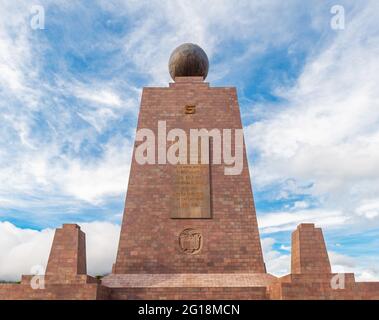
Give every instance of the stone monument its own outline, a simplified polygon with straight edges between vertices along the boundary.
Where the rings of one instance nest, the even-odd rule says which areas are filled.
[[[292,235],[291,274],[278,278],[267,273],[263,259],[243,135],[238,141],[236,131],[243,132],[236,89],[232,87],[212,87],[205,81],[209,67],[207,55],[199,46],[187,43],[176,48],[170,57],[169,70],[174,82],[167,87],[149,87],[143,89],[127,194],[117,256],[111,273],[100,280],[86,275],[86,259],[85,236],[77,225],[67,224],[56,231],[42,288],[32,289],[31,284],[34,276],[23,276],[20,284],[0,284],[0,299],[283,299],[379,299],[379,282],[356,282],[353,274],[333,274],[331,268],[322,232],[312,224],[300,224]],[[228,154],[228,142],[236,157],[241,154],[239,170],[233,172],[229,166],[233,163],[225,160]],[[159,145],[141,152],[149,138]],[[210,134],[193,140],[193,129]],[[140,132],[145,132],[147,140],[141,139]],[[234,141],[227,133],[236,132]],[[222,133],[221,140],[216,133]],[[220,161],[220,153],[224,161]]]
[[[241,175],[225,175],[223,164],[213,164],[211,158],[208,164],[156,164],[139,165],[133,155],[117,259],[112,273],[117,274],[131,274],[220,273],[224,272],[265,273],[264,265],[245,149],[242,144],[244,165]],[[157,125],[159,121],[165,121],[167,133],[170,129],[180,128],[189,136],[190,129],[203,128],[207,130],[218,129],[242,129],[238,103],[235,88],[212,88],[204,81],[208,70],[208,58],[201,48],[192,44],[184,44],[176,49],[171,56],[169,64],[170,73],[175,81],[167,88],[143,88],[137,131],[148,127],[158,136]],[[194,111],[188,114],[186,106],[191,106]],[[142,142],[136,142],[135,150]]]

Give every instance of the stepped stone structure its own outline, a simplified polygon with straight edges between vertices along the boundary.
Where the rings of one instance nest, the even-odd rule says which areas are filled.
[[[85,235],[77,224],[64,224],[62,228],[56,229],[47,266],[45,276],[22,276],[21,284],[0,284],[0,300],[9,299],[49,299],[53,300],[72,299],[99,299],[103,297],[108,297],[108,292],[106,287],[102,286],[99,280],[87,275],[86,264],[86,250]]]
[[[282,299],[286,300],[297,299],[312,299],[317,300],[332,299],[345,300],[379,299],[379,282],[356,282],[353,273],[344,273],[336,274],[332,273],[330,264],[322,232],[320,228],[315,228],[314,224],[300,224],[292,234],[291,269],[291,274],[278,279],[269,286],[268,291],[271,299]]]
[[[65,224],[62,228],[56,229],[46,271],[45,275],[64,279],[68,279],[74,275],[84,275],[87,273],[86,262],[86,249],[85,234],[80,229],[80,227],[74,224]]]
[[[331,268],[322,232],[320,228],[314,228],[314,224],[301,224],[292,234],[292,244],[291,267],[292,274],[331,274]]]
[[[243,164],[239,174],[225,175],[225,165],[217,161],[214,151],[217,146],[217,137],[211,136],[206,141],[209,146],[209,153],[204,153],[198,140],[194,148],[202,152],[195,157],[204,156],[207,163],[193,163],[194,156],[179,155],[181,161],[175,164],[166,163],[166,151],[172,147],[176,140],[167,141],[154,150],[153,155],[157,162],[141,164],[136,157],[137,149],[147,141],[137,139],[134,148],[117,256],[112,272],[100,280],[87,275],[85,235],[76,224],[66,224],[56,231],[45,275],[39,278],[34,276],[23,276],[20,284],[0,284],[0,299],[263,299],[379,299],[379,283],[356,282],[353,274],[333,274],[321,229],[311,224],[301,224],[292,234],[291,274],[279,278],[267,273],[263,258],[244,142],[240,145],[231,139],[232,150],[241,151]],[[161,143],[161,137],[172,129],[178,128],[188,135],[192,129],[220,130],[241,130],[242,126],[236,90],[232,87],[212,87],[205,81],[208,71],[208,58],[200,47],[190,44],[179,46],[173,53],[169,63],[170,73],[174,81],[167,88],[143,88],[137,131],[148,128]],[[221,143],[221,154],[225,154],[225,145]],[[164,123],[164,128],[158,126],[159,122]]]

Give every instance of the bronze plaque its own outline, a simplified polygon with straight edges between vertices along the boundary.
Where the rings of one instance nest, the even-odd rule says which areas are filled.
[[[209,164],[197,164],[193,165],[175,165],[175,180],[174,185],[175,191],[174,207],[171,213],[171,218],[211,218],[210,199],[210,187]]]

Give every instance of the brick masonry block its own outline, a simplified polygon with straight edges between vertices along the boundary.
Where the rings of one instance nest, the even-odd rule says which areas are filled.
[[[292,234],[291,270],[292,274],[302,274],[306,273],[311,274],[324,273],[331,274],[331,267],[326,248],[324,239],[321,228],[315,228],[314,224],[300,224]]]
[[[64,224],[62,228],[56,229],[50,253],[46,271],[47,276],[59,278],[75,277],[78,275],[84,275],[87,273],[86,262],[86,247],[85,234],[81,231],[79,226],[75,224]]]
[[[211,219],[172,219],[173,202],[175,198],[175,186],[174,175],[175,165],[163,164],[139,165],[133,156],[117,257],[113,270],[114,274],[137,273],[265,273],[263,258],[246,156],[245,145],[243,145],[243,169],[240,175],[224,175],[224,164],[210,164],[210,185]],[[190,129],[232,129],[242,129],[236,89],[232,87],[211,87],[200,77],[177,77],[175,82],[164,88],[144,88],[143,91],[137,129],[147,128],[152,130],[156,137],[158,121],[166,121],[167,131],[174,128],[181,128],[189,135]],[[186,229],[194,229],[202,234],[202,249],[196,254],[187,254],[179,248],[179,235]],[[185,114],[185,105],[196,105],[196,112],[192,114]],[[234,137],[231,144],[234,151]],[[136,141],[135,148],[141,143]]]
[[[145,299],[149,300],[166,299],[214,300],[239,299],[379,299],[379,282],[356,282],[353,274],[344,274],[344,287],[335,289],[331,284],[332,277],[340,276],[332,273],[322,231],[311,224],[301,224],[292,234],[291,274],[278,278],[266,273],[261,247],[245,149],[243,144],[243,165],[242,175],[232,176],[224,175],[224,166],[211,163],[209,168],[211,219],[173,219],[171,214],[175,189],[173,165],[138,165],[133,156],[117,257],[112,273],[101,281],[86,275],[86,258],[85,235],[76,224],[66,224],[56,230],[45,276],[46,285],[44,289],[32,289],[30,284],[33,276],[23,276],[20,284],[0,284],[0,300],[29,299]],[[200,77],[179,77],[166,88],[144,88],[137,128],[148,128],[157,133],[157,121],[166,120],[167,129],[180,128],[188,132],[192,128],[242,129],[242,125],[235,87],[213,88]],[[188,229],[201,233],[203,241],[201,249],[195,254],[189,254],[180,249],[179,234]],[[186,105],[196,106],[196,112],[191,114],[184,113]]]

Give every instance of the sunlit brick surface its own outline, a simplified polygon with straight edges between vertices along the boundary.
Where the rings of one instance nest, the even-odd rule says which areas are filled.
[[[243,150],[244,166],[241,175],[224,175],[224,165],[211,165],[210,171],[212,219],[170,219],[175,194],[174,165],[139,165],[133,157],[117,259],[114,268],[115,274],[134,273],[217,273],[224,272],[265,273],[260,242],[245,150]],[[178,78],[168,88],[144,88],[138,122],[138,129],[149,128],[157,134],[158,121],[166,121],[168,131],[173,128],[181,128],[189,134],[189,129],[241,129],[242,127],[236,92],[235,88],[212,88],[199,77]],[[200,231],[203,237],[203,248],[197,255],[187,255],[181,251],[179,245],[179,235],[185,228],[193,228]],[[196,105],[196,114],[185,114],[185,105]]]
[[[291,272],[295,274],[304,274],[331,273],[331,268],[325,244],[322,232],[320,228],[315,228],[314,224],[300,224],[292,234],[292,242],[291,265]]]
[[[266,273],[261,248],[245,150],[243,145],[244,163],[242,175],[226,176],[222,165],[210,165],[211,219],[172,219],[170,215],[175,191],[172,165],[138,165],[133,158],[117,259],[112,273],[101,280],[86,275],[86,259],[85,236],[77,225],[67,224],[56,231],[46,272],[44,289],[32,289],[33,276],[23,276],[20,284],[0,284],[0,299],[191,299],[195,300],[218,299],[379,299],[379,282],[356,282],[352,273],[338,275],[332,272],[322,232],[312,224],[300,224],[292,235],[291,274],[278,278]],[[172,128],[181,128],[187,131],[191,128],[242,128],[235,88],[211,88],[198,77],[179,78],[167,88],[144,88],[137,128],[149,128],[156,132],[157,121],[166,120],[168,130]],[[195,254],[187,254],[179,247],[179,234],[190,227],[202,234],[202,248]],[[195,114],[185,114],[185,105],[196,105]]]
[[[75,224],[64,224],[62,228],[56,229],[46,271],[46,274],[55,277],[68,277],[79,274],[87,274],[86,263],[86,249],[85,234],[81,231],[79,226]]]

